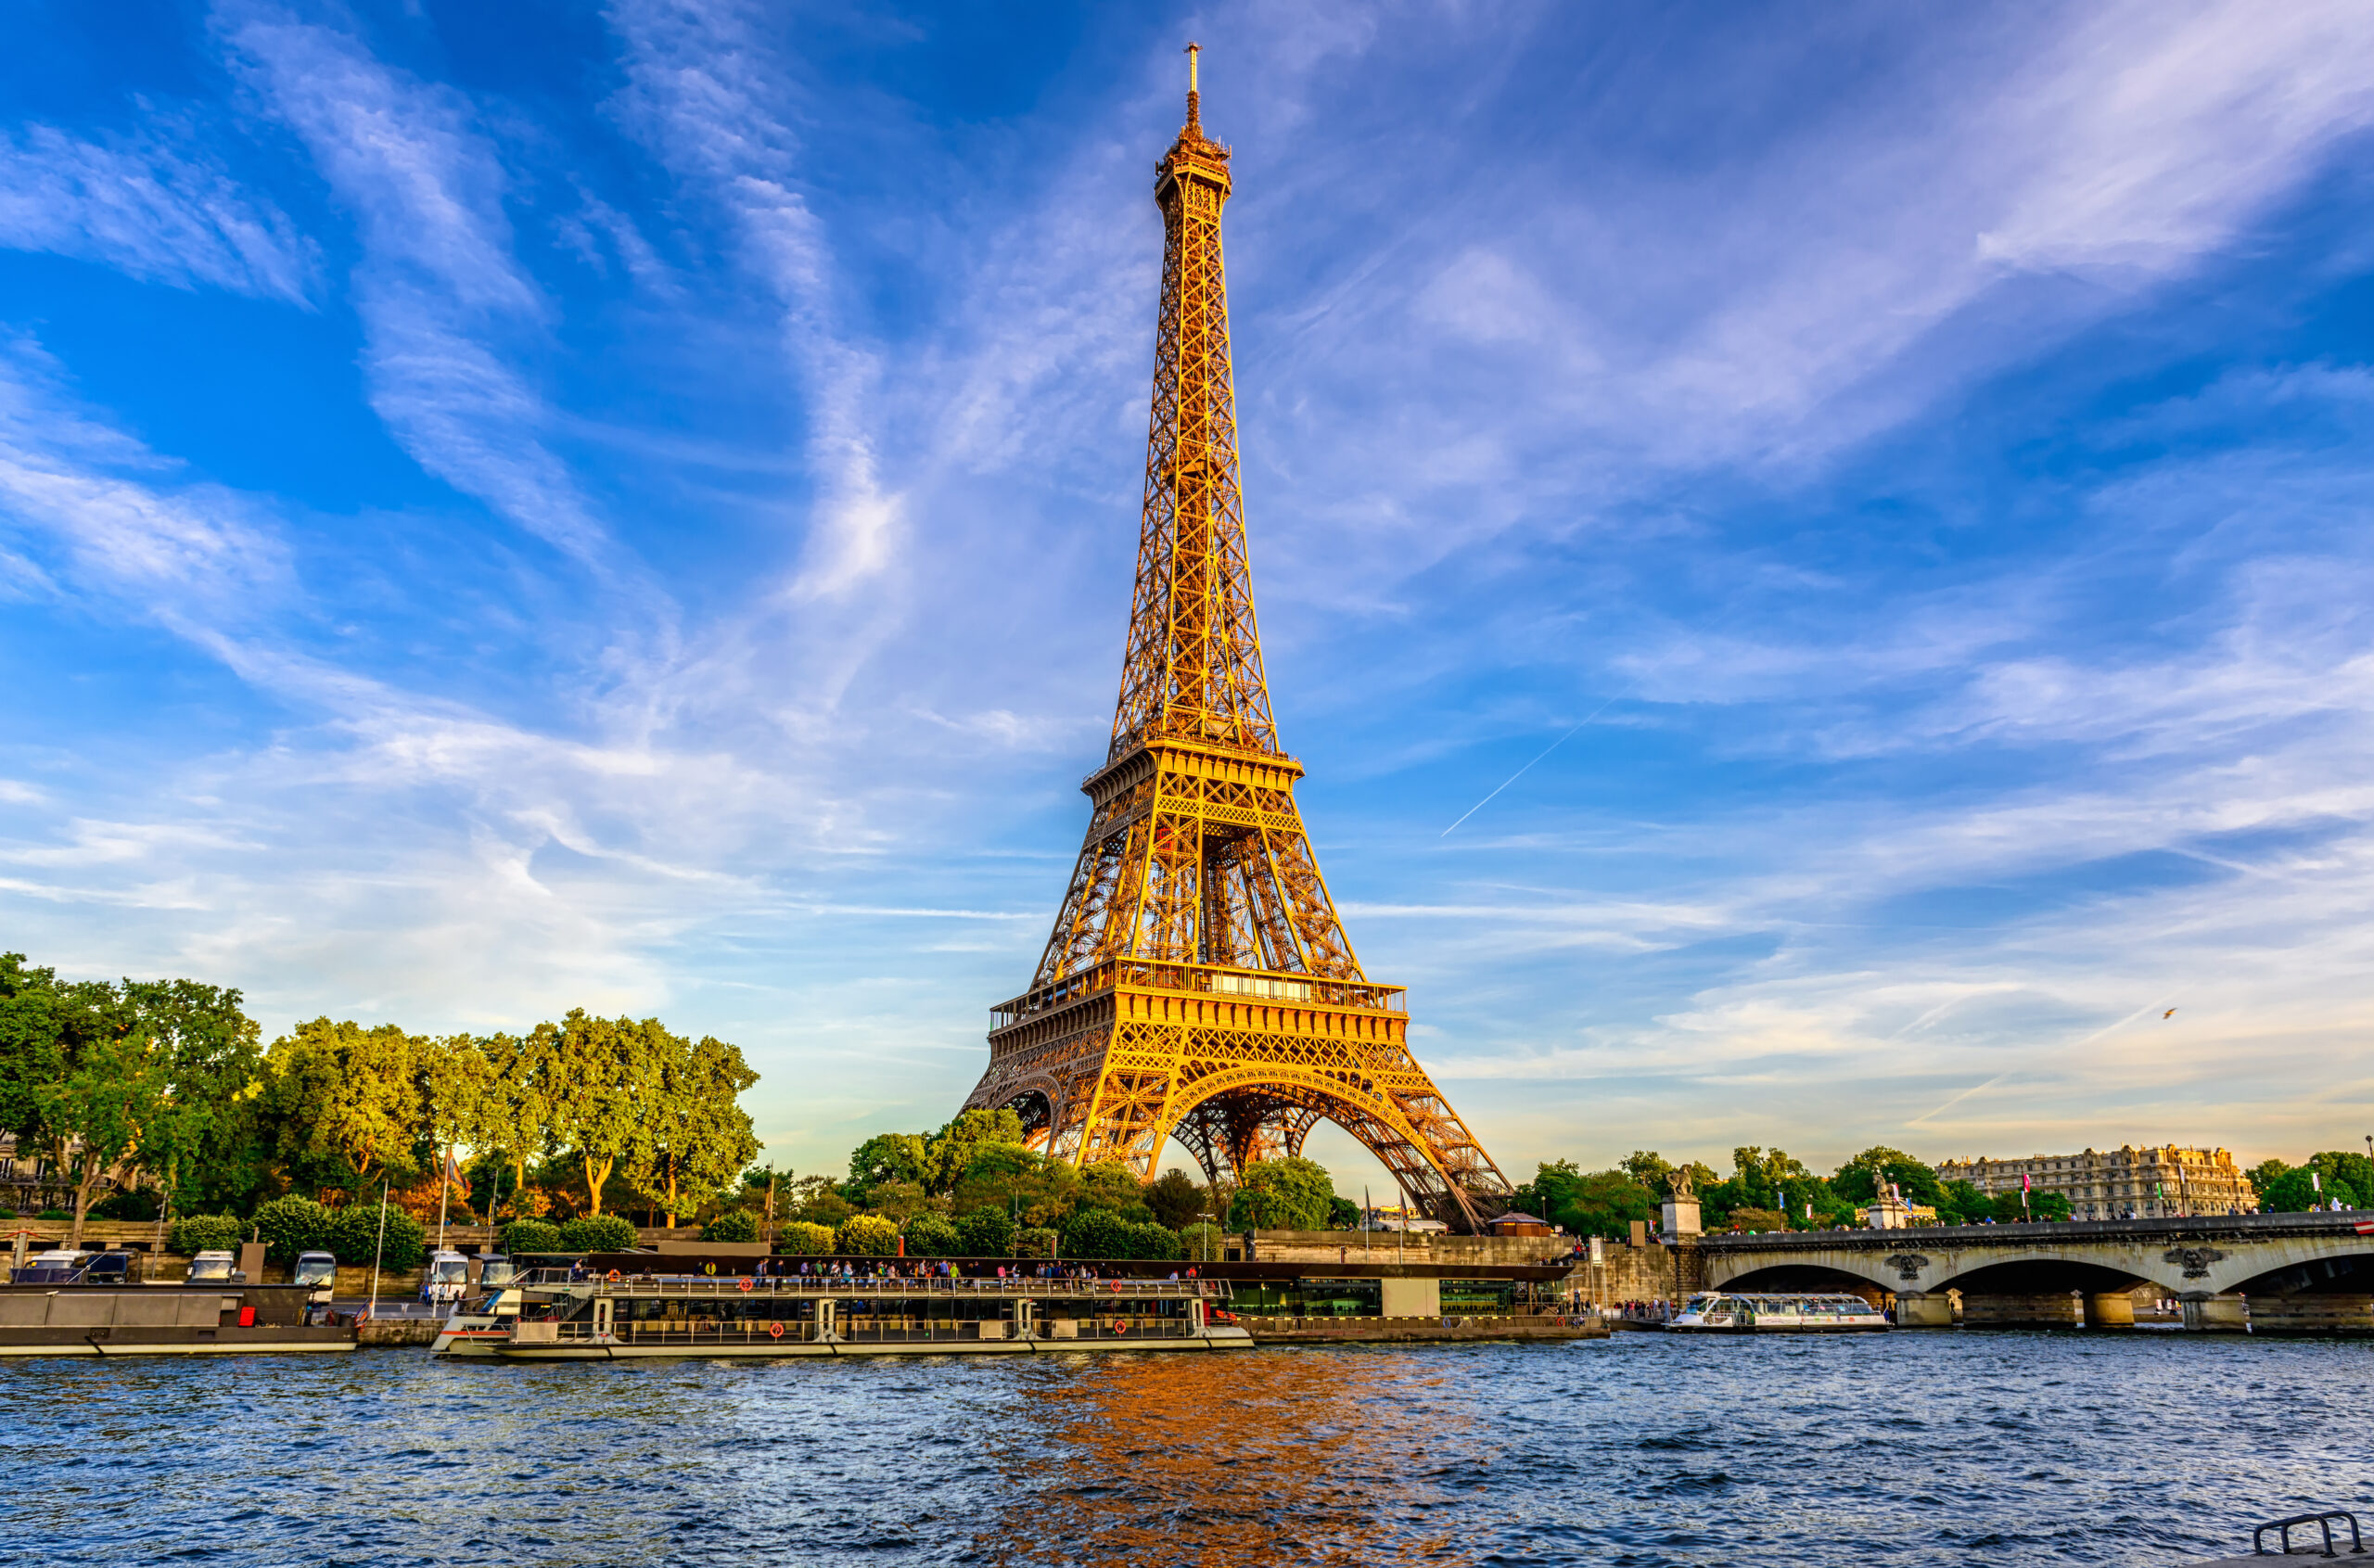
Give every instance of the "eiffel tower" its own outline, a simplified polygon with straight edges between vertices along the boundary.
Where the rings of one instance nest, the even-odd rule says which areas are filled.
[[[1148,1178],[1167,1139],[1178,1138],[1217,1182],[1260,1158],[1296,1154],[1321,1119],[1340,1124],[1377,1155],[1419,1208],[1468,1232],[1504,1210],[1508,1182],[1409,1051],[1404,990],[1365,977],[1324,884],[1292,793],[1304,770],[1278,746],[1256,622],[1239,471],[1220,221],[1232,187],[1228,149],[1203,134],[1193,45],[1186,123],[1157,167],[1155,192],[1167,230],[1140,546],[1118,700],[1107,759],[1081,785],[1093,809],[1076,872],[1028,990],[993,1010],[989,1064],[966,1107],[1016,1109],[1036,1149],[1081,1166],[1117,1161]]]

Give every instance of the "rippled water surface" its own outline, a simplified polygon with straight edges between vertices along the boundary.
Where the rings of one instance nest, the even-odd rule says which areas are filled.
[[[1158,1564],[1447,1563],[2174,1563],[2242,1549],[2248,1522],[2314,1506],[2368,1506],[2374,1345],[2225,1338],[1963,1331],[1821,1340],[1704,1341],[1645,1334],[1560,1346],[1283,1349],[1221,1355],[488,1366],[439,1364],[418,1350],[368,1350],[351,1357],[6,1364],[0,1458],[13,1526],[0,1536],[0,1562],[160,1561],[311,1564],[924,1562]]]

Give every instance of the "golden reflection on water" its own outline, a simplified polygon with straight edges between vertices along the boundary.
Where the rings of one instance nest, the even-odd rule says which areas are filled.
[[[1037,1440],[1002,1452],[1011,1502],[982,1526],[976,1547],[988,1562],[1143,1565],[1474,1561],[1458,1516],[1484,1486],[1492,1457],[1489,1434],[1476,1431],[1467,1400],[1424,1358],[1389,1352],[1282,1349],[1213,1354],[1079,1357],[1073,1376],[1051,1385],[1028,1414]]]

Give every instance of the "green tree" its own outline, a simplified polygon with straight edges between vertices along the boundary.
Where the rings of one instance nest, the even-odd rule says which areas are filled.
[[[902,1133],[881,1133],[868,1139],[852,1152],[849,1163],[849,1179],[843,1194],[861,1205],[869,1203],[873,1188],[892,1181],[912,1183],[920,1188],[925,1182],[928,1164],[925,1141],[920,1135]]]
[[[1076,1205],[1104,1207],[1120,1214],[1144,1205],[1144,1197],[1142,1184],[1129,1165],[1117,1162],[1101,1162],[1082,1168],[1075,1200]]]
[[[2279,1158],[2270,1158],[2250,1168],[2245,1174],[2254,1192],[2263,1199],[2273,1183],[2293,1168]]]
[[[1298,1156],[1254,1162],[1242,1171],[1229,1214],[1230,1229],[1319,1230],[1326,1226],[1334,1194],[1331,1175],[1318,1163]]]
[[[269,1153],[259,1103],[265,1084],[259,1026],[244,1013],[241,992],[185,979],[123,983],[123,996],[162,1054],[167,1088],[152,1113],[134,1162],[179,1205],[248,1205],[266,1179]]]
[[[612,1253],[631,1250],[637,1244],[637,1231],[632,1223],[621,1216],[594,1213],[578,1216],[564,1222],[558,1230],[564,1246],[568,1251]]]
[[[428,1139],[440,1180],[458,1145],[479,1145],[490,1122],[495,1088],[493,1064],[476,1039],[466,1034],[421,1041],[420,1060],[423,1130]],[[461,1195],[467,1202],[466,1186]]]
[[[1060,1233],[1051,1227],[1031,1227],[1016,1231],[1013,1243],[1014,1256],[1026,1258],[1048,1259],[1055,1256],[1060,1244]]]
[[[662,1031],[656,1095],[648,1108],[649,1188],[672,1228],[680,1212],[699,1207],[733,1185],[759,1147],[751,1119],[739,1104],[739,1096],[759,1080],[736,1047],[706,1035],[696,1042]]]
[[[1659,1196],[1623,1167],[1588,1174],[1577,1172],[1571,1161],[1541,1166],[1534,1181],[1525,1190],[1535,1206],[1528,1210],[1573,1235],[1627,1238],[1632,1221],[1652,1222],[1658,1217]]]
[[[384,1271],[402,1272],[420,1267],[426,1254],[426,1230],[418,1219],[391,1205],[352,1204],[336,1211],[330,1227],[329,1248],[340,1263],[351,1266],[370,1266],[377,1257]],[[384,1212],[384,1245],[381,1225]]]
[[[1013,1246],[1015,1228],[1004,1210],[991,1206],[982,1206],[966,1213],[954,1223],[962,1256],[985,1257],[1008,1256]]]
[[[236,1249],[247,1234],[247,1227],[236,1217],[225,1215],[187,1216],[173,1223],[170,1236],[170,1244],[174,1253],[191,1257],[201,1251],[228,1251]]]
[[[2318,1172],[2327,1187],[2342,1186],[2357,1200],[2374,1198],[2374,1160],[2364,1154],[2347,1151],[2329,1151],[2313,1154],[2308,1162],[2309,1167]],[[2344,1199],[2345,1204],[2355,1205],[2352,1199]]]
[[[1655,1152],[1637,1150],[1618,1163],[1618,1167],[1639,1184],[1653,1192],[1662,1192],[1675,1167]]]
[[[2346,1207],[2356,1207],[2359,1196],[2342,1181],[2328,1179],[2311,1165],[2290,1170],[2271,1183],[2261,1201],[2272,1212],[2301,1212],[2339,1200]]]
[[[759,1224],[757,1218],[745,1209],[734,1209],[723,1212],[707,1223],[701,1231],[700,1240],[705,1243],[750,1243],[759,1241]]]
[[[906,1251],[909,1256],[957,1256],[962,1243],[958,1230],[947,1218],[936,1214],[925,1214],[911,1219],[905,1227]]]
[[[481,1104],[477,1146],[497,1158],[510,1169],[509,1194],[515,1214],[520,1214],[530,1163],[548,1158],[555,1151],[551,1128],[550,1081],[560,1030],[547,1022],[523,1037],[499,1033],[480,1039],[478,1043],[489,1068]],[[498,1181],[490,1191],[486,1210],[490,1220],[498,1210],[502,1184]]]
[[[1063,1251],[1066,1257],[1089,1259],[1124,1258],[1132,1256],[1130,1226],[1112,1210],[1104,1207],[1083,1207],[1063,1228]]]
[[[1027,1136],[1019,1115],[1008,1107],[990,1110],[975,1109],[963,1111],[928,1140],[923,1178],[927,1192],[934,1196],[946,1196],[964,1175],[975,1148],[983,1144],[1024,1145]]]
[[[1150,1260],[1175,1259],[1183,1256],[1181,1239],[1178,1232],[1156,1222],[1131,1223],[1127,1227],[1128,1256]]]
[[[836,1238],[838,1251],[849,1255],[876,1256],[895,1256],[900,1237],[899,1229],[893,1222],[876,1216],[859,1215],[851,1217],[840,1227]]]
[[[986,1143],[974,1146],[964,1172],[950,1194],[951,1211],[962,1214],[986,1206],[1018,1217],[1022,1224],[1035,1227],[1058,1225],[1072,1210],[1081,1184],[1079,1173],[1066,1162],[1048,1159],[1019,1145]]]
[[[565,1249],[559,1228],[541,1219],[517,1218],[503,1227],[500,1237],[504,1253],[515,1256],[522,1254],[558,1253]]]
[[[383,1179],[397,1186],[406,1185],[420,1173],[415,1152],[424,1136],[426,1115],[421,1088],[427,1042],[390,1024],[370,1028],[321,1017],[274,1041],[267,1058],[264,1099],[276,1131],[275,1153],[313,1185],[344,1187],[359,1192]]]
[[[1143,1201],[1156,1221],[1175,1230],[1204,1215],[1206,1199],[1206,1191],[1183,1169],[1173,1167],[1144,1187]]]
[[[545,1090],[554,1143],[567,1149],[582,1172],[591,1216],[602,1214],[606,1182],[624,1166],[632,1180],[647,1170],[651,1145],[647,1114],[658,1092],[660,1066],[670,1052],[673,1038],[657,1019],[598,1018],[580,1008],[568,1013],[552,1039]]]
[[[1831,1187],[1842,1199],[1865,1205],[1876,1201],[1881,1182],[1894,1182],[1907,1203],[1926,1206],[1939,1205],[1945,1194],[1934,1170],[1906,1152],[1884,1146],[1874,1146],[1853,1157],[1831,1179]]]
[[[259,1239],[267,1243],[269,1258],[284,1266],[293,1266],[304,1251],[327,1250],[333,1217],[328,1209],[308,1198],[291,1193],[260,1205],[253,1213],[253,1225]]]
[[[836,1235],[831,1227],[801,1220],[793,1220],[781,1227],[777,1242],[778,1248],[787,1255],[822,1256],[833,1251]]]

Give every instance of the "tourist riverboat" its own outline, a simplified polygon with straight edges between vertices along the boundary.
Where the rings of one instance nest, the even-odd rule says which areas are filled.
[[[95,1357],[257,1352],[339,1352],[354,1350],[359,1335],[354,1319],[313,1307],[310,1286],[236,1283],[158,1284],[26,1281],[0,1285],[0,1358],[74,1356]]]
[[[1225,1313],[1227,1288],[1222,1281],[961,1277],[841,1277],[650,1271],[657,1257],[611,1255],[594,1269],[527,1268],[448,1319],[433,1347],[440,1357],[516,1360],[819,1357],[852,1355],[1027,1354],[1119,1351],[1208,1351],[1251,1347],[1252,1337]]]
[[[1887,1318],[1862,1297],[1845,1294],[1704,1292],[1691,1297],[1666,1326],[1668,1332],[1704,1333],[1828,1333],[1883,1331],[1892,1327]]]

